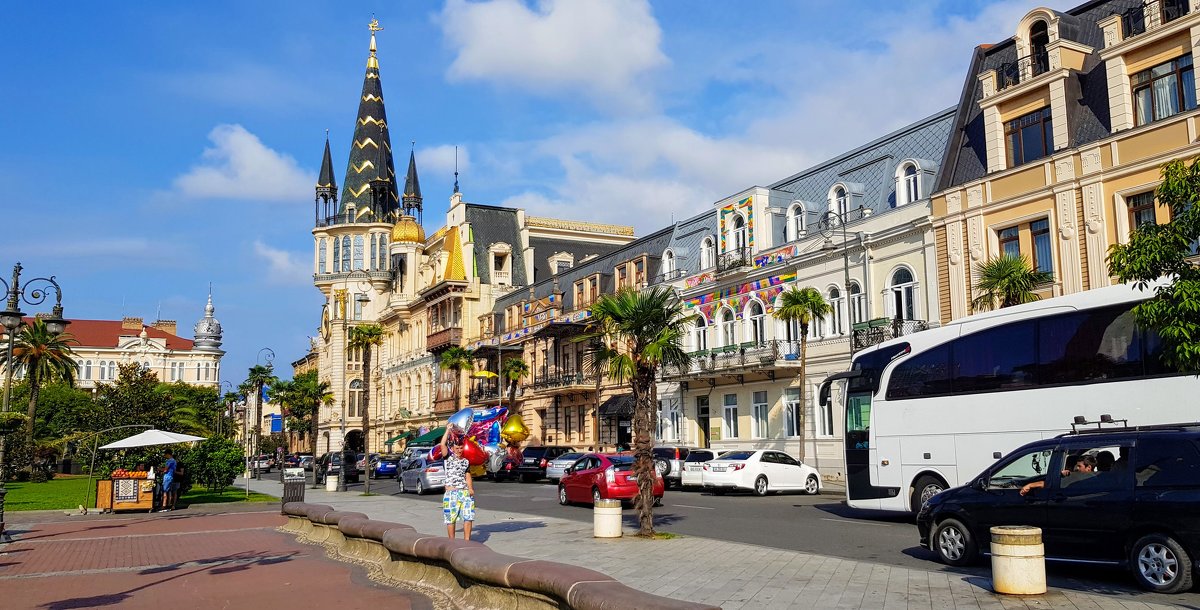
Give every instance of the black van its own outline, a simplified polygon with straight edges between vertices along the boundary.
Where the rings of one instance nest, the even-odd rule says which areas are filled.
[[[521,463],[517,465],[516,471],[521,481],[527,483],[534,482],[546,477],[546,469],[549,462],[562,455],[572,451],[571,447],[555,446],[531,446],[523,449]]]
[[[975,561],[990,541],[989,528],[1000,525],[1023,525],[1041,527],[1047,559],[1128,566],[1141,587],[1157,592],[1174,593],[1190,590],[1200,550],[1200,428],[1200,423],[1187,424],[1081,431],[1030,443],[1012,452],[966,485],[937,494],[921,507],[917,519],[922,545],[934,552],[944,564],[965,565]]]

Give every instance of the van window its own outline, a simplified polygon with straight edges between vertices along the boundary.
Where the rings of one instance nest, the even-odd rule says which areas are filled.
[[[988,481],[988,487],[992,489],[1018,489],[1028,482],[1044,476],[1048,473],[1053,452],[1052,448],[1041,448],[1028,451],[1020,455],[992,474]]]
[[[1193,487],[1200,486],[1200,457],[1194,440],[1142,437],[1136,448],[1136,481],[1138,487],[1155,488],[1188,486]]]
[[[1128,446],[1112,445],[1098,445],[1086,447],[1074,445],[1062,454],[1056,468],[1060,471],[1059,486],[1063,491],[1071,494],[1084,493],[1093,493],[1128,489],[1128,475],[1130,466],[1127,459],[1121,460],[1118,456],[1128,456]]]

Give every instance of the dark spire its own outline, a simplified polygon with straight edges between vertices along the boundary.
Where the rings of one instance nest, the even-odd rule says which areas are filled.
[[[410,156],[403,196],[403,209],[405,214],[414,216],[420,219],[422,208],[422,199],[416,167],[415,158],[415,151],[410,151]]]
[[[458,157],[458,148],[456,144],[455,149],[455,166],[454,177],[453,194],[460,193],[459,184]]]
[[[333,172],[328,130],[326,130],[326,138],[323,159],[315,190],[316,221],[318,225],[332,214],[337,205],[338,197],[338,190]]]
[[[394,220],[400,201],[395,182],[394,166],[377,59],[375,32],[383,30],[373,18],[369,26],[371,33],[370,50],[343,189],[339,214],[345,213],[350,204],[355,207],[355,216],[358,221],[390,222]],[[378,193],[381,181],[383,193]],[[376,182],[376,188],[372,188],[372,182]]]

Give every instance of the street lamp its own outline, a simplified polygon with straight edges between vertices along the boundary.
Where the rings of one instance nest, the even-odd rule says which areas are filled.
[[[849,266],[849,244],[846,226],[849,214],[853,212],[858,212],[860,218],[869,215],[869,209],[862,207],[851,210],[844,210],[840,211],[830,210],[823,215],[819,222],[820,233],[826,238],[820,251],[831,253],[837,251],[838,247],[833,243],[832,238],[836,230],[840,228],[842,239],[841,249],[844,262],[844,292],[843,301],[846,305],[846,318],[844,322],[852,328],[850,322],[853,318],[850,304],[851,284]],[[855,352],[854,339],[852,329],[849,335],[849,354],[852,359]]]
[[[22,267],[18,261],[13,268],[11,283],[0,278],[0,284],[3,284],[7,298],[5,310],[0,313],[0,323],[7,335],[5,385],[1,412],[8,412],[10,407],[12,378],[13,372],[13,353],[17,331],[24,325],[24,314],[19,308],[21,302],[35,307],[45,302],[50,289],[55,292],[55,304],[51,310],[51,317],[44,319],[49,334],[57,336],[64,332],[70,322],[63,318],[62,295],[61,289],[54,276],[34,278],[21,285],[20,278]],[[0,537],[4,531],[4,499],[7,492],[5,485],[7,476],[6,459],[6,435],[0,431]]]

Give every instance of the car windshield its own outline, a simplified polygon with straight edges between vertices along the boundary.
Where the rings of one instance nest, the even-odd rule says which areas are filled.
[[[704,462],[712,459],[715,457],[713,452],[709,451],[692,451],[685,460],[687,462]]]
[[[543,457],[548,451],[548,447],[528,447],[523,450],[522,456],[526,457]]]
[[[568,453],[562,455],[555,459],[555,461],[572,462],[576,460],[584,455],[583,453]]]
[[[613,465],[614,469],[618,471],[627,471],[632,470],[634,462],[633,456],[622,455],[618,456],[610,456],[609,460]]]
[[[730,451],[719,456],[716,460],[749,460],[755,453],[751,451]]]

